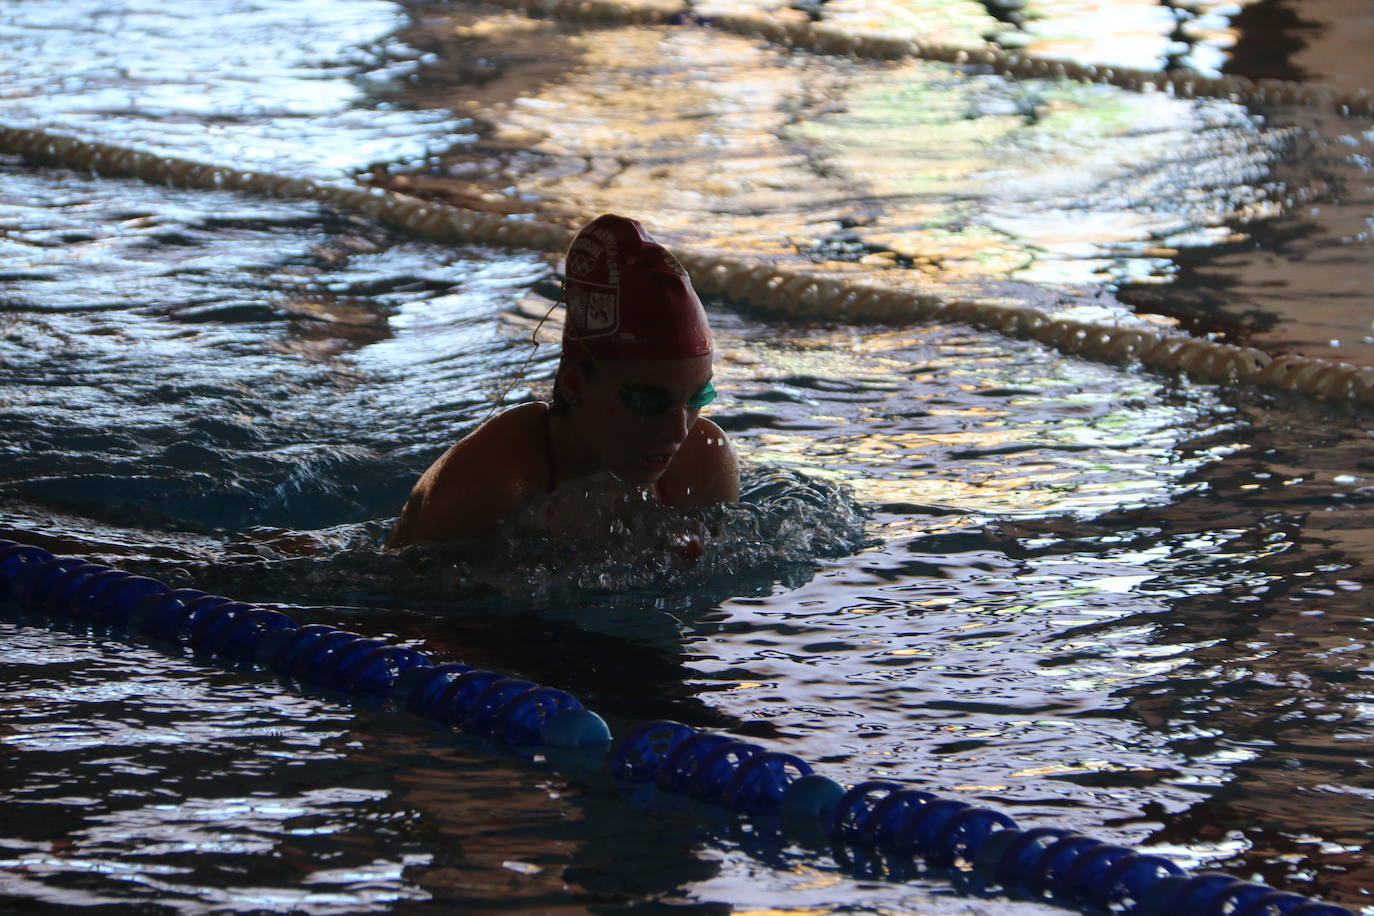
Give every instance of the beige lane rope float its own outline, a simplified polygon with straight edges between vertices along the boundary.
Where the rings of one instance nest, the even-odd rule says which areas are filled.
[[[426,201],[376,188],[343,185],[220,166],[93,141],[33,128],[17,128],[0,125],[0,151],[48,160],[104,176],[133,176],[151,183],[187,188],[240,191],[274,197],[316,200],[381,220],[436,241],[488,242],[540,250],[560,250],[570,244],[574,232],[557,224],[504,217]]]
[[[793,319],[895,323],[926,321],[958,322],[1013,337],[1038,340],[1068,354],[1101,360],[1136,362],[1150,369],[1181,372],[1204,382],[1271,387],[1332,399],[1374,404],[1374,368],[1302,356],[1271,357],[1261,351],[1139,326],[1105,326],[1059,318],[1029,307],[939,297],[907,289],[888,287],[689,250],[676,251],[699,290]],[[570,227],[537,219],[494,215],[372,188],[342,185],[219,166],[55,134],[42,129],[0,126],[0,152],[54,161],[105,176],[134,176],[149,182],[187,188],[227,190],[318,201],[372,217],[434,241],[492,244],[558,253],[565,251],[575,233]]]
[[[1037,78],[1108,84],[1136,92],[1164,92],[1179,98],[1213,98],[1257,105],[1294,105],[1327,109],[1348,117],[1374,117],[1374,92],[1364,89],[1345,91],[1326,85],[1232,76],[1209,76],[1190,70],[1163,71],[1106,65],[1093,65],[999,50],[991,46],[967,47],[939,44],[904,35],[854,31],[836,23],[783,19],[750,10],[707,16],[696,15],[688,5],[667,0],[495,0],[499,5],[525,15],[588,22],[611,22],[627,24],[668,24],[693,23],[804,50],[882,60],[913,58],[986,69],[1012,79]]]

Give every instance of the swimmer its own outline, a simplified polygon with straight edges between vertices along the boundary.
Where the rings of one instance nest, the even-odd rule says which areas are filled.
[[[503,519],[538,496],[593,475],[609,475],[628,491],[645,490],[665,506],[688,507],[738,501],[739,479],[735,450],[722,429],[699,413],[714,397],[711,335],[706,315],[683,267],[634,220],[614,215],[602,215],[584,227],[573,240],[566,256],[564,295],[568,307],[551,402],[526,403],[501,412],[456,443],[419,478],[389,538],[387,547],[478,537],[491,533]]]

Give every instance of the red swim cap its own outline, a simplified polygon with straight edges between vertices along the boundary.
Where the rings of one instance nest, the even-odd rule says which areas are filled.
[[[705,312],[684,268],[665,248],[653,240],[637,221],[609,213],[593,220],[576,235],[567,253],[564,285],[567,308],[563,340],[564,351],[600,360],[695,357],[711,353],[711,335]]]

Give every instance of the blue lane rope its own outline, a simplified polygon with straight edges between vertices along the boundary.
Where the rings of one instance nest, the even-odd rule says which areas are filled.
[[[361,695],[388,697],[399,706],[469,733],[514,746],[551,746],[609,755],[610,775],[754,815],[823,823],[830,840],[849,847],[878,849],[937,867],[972,871],[989,887],[1080,908],[1144,916],[1356,916],[1348,909],[1215,872],[1190,873],[1169,859],[1056,828],[1021,828],[1009,814],[886,781],[866,781],[846,789],[796,756],[664,719],[635,725],[614,747],[607,723],[564,691],[457,662],[437,663],[422,652],[323,624],[300,625],[286,614],[192,589],[174,589],[156,580],[11,541],[0,540],[0,599],[48,615],[117,626],[231,662],[246,662],[304,681]]]
[[[419,651],[325,625],[301,625],[283,613],[191,589],[173,589],[163,583],[73,557],[55,556],[39,548],[0,540],[0,600],[10,599],[29,609],[54,616],[128,628],[155,640],[173,642],[229,662],[249,662],[305,682],[367,696],[392,696],[398,704],[469,733],[494,738],[510,745],[546,745],[603,751],[610,743],[610,732],[604,720],[563,691],[460,664],[438,664]]]

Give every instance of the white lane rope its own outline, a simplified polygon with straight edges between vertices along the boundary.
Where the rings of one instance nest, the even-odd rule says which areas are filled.
[[[1083,64],[998,49],[988,45],[972,47],[940,44],[897,33],[857,32],[841,24],[777,18],[758,11],[744,11],[705,16],[695,14],[689,5],[665,0],[495,0],[500,6],[532,17],[629,24],[696,24],[803,50],[881,60],[915,58],[990,71],[1014,79],[1040,78],[1106,84],[1137,92],[1163,92],[1178,98],[1213,98],[1260,106],[1292,105],[1326,109],[1347,117],[1374,117],[1374,93],[1366,89],[1347,91],[1326,85],[1222,75],[1210,76],[1189,70],[1162,71],[1107,65]]]
[[[877,285],[690,250],[676,252],[699,290],[788,318],[830,321],[900,323],[932,321],[959,322],[1012,337],[1034,339],[1070,354],[1094,359],[1136,363],[1155,370],[1180,372],[1204,382],[1277,388],[1337,400],[1374,403],[1374,368],[1317,358],[1290,355],[1272,358],[1265,352],[1171,332],[1132,326],[1105,326],[1056,317],[1030,307],[938,297],[912,290]],[[365,215],[434,241],[491,244],[556,253],[566,251],[575,231],[567,226],[525,217],[500,216],[424,200],[381,189],[334,184],[212,165],[30,128],[0,126],[0,152],[47,160],[105,176],[135,176],[148,182],[186,188],[233,190],[271,196],[314,200]]]

